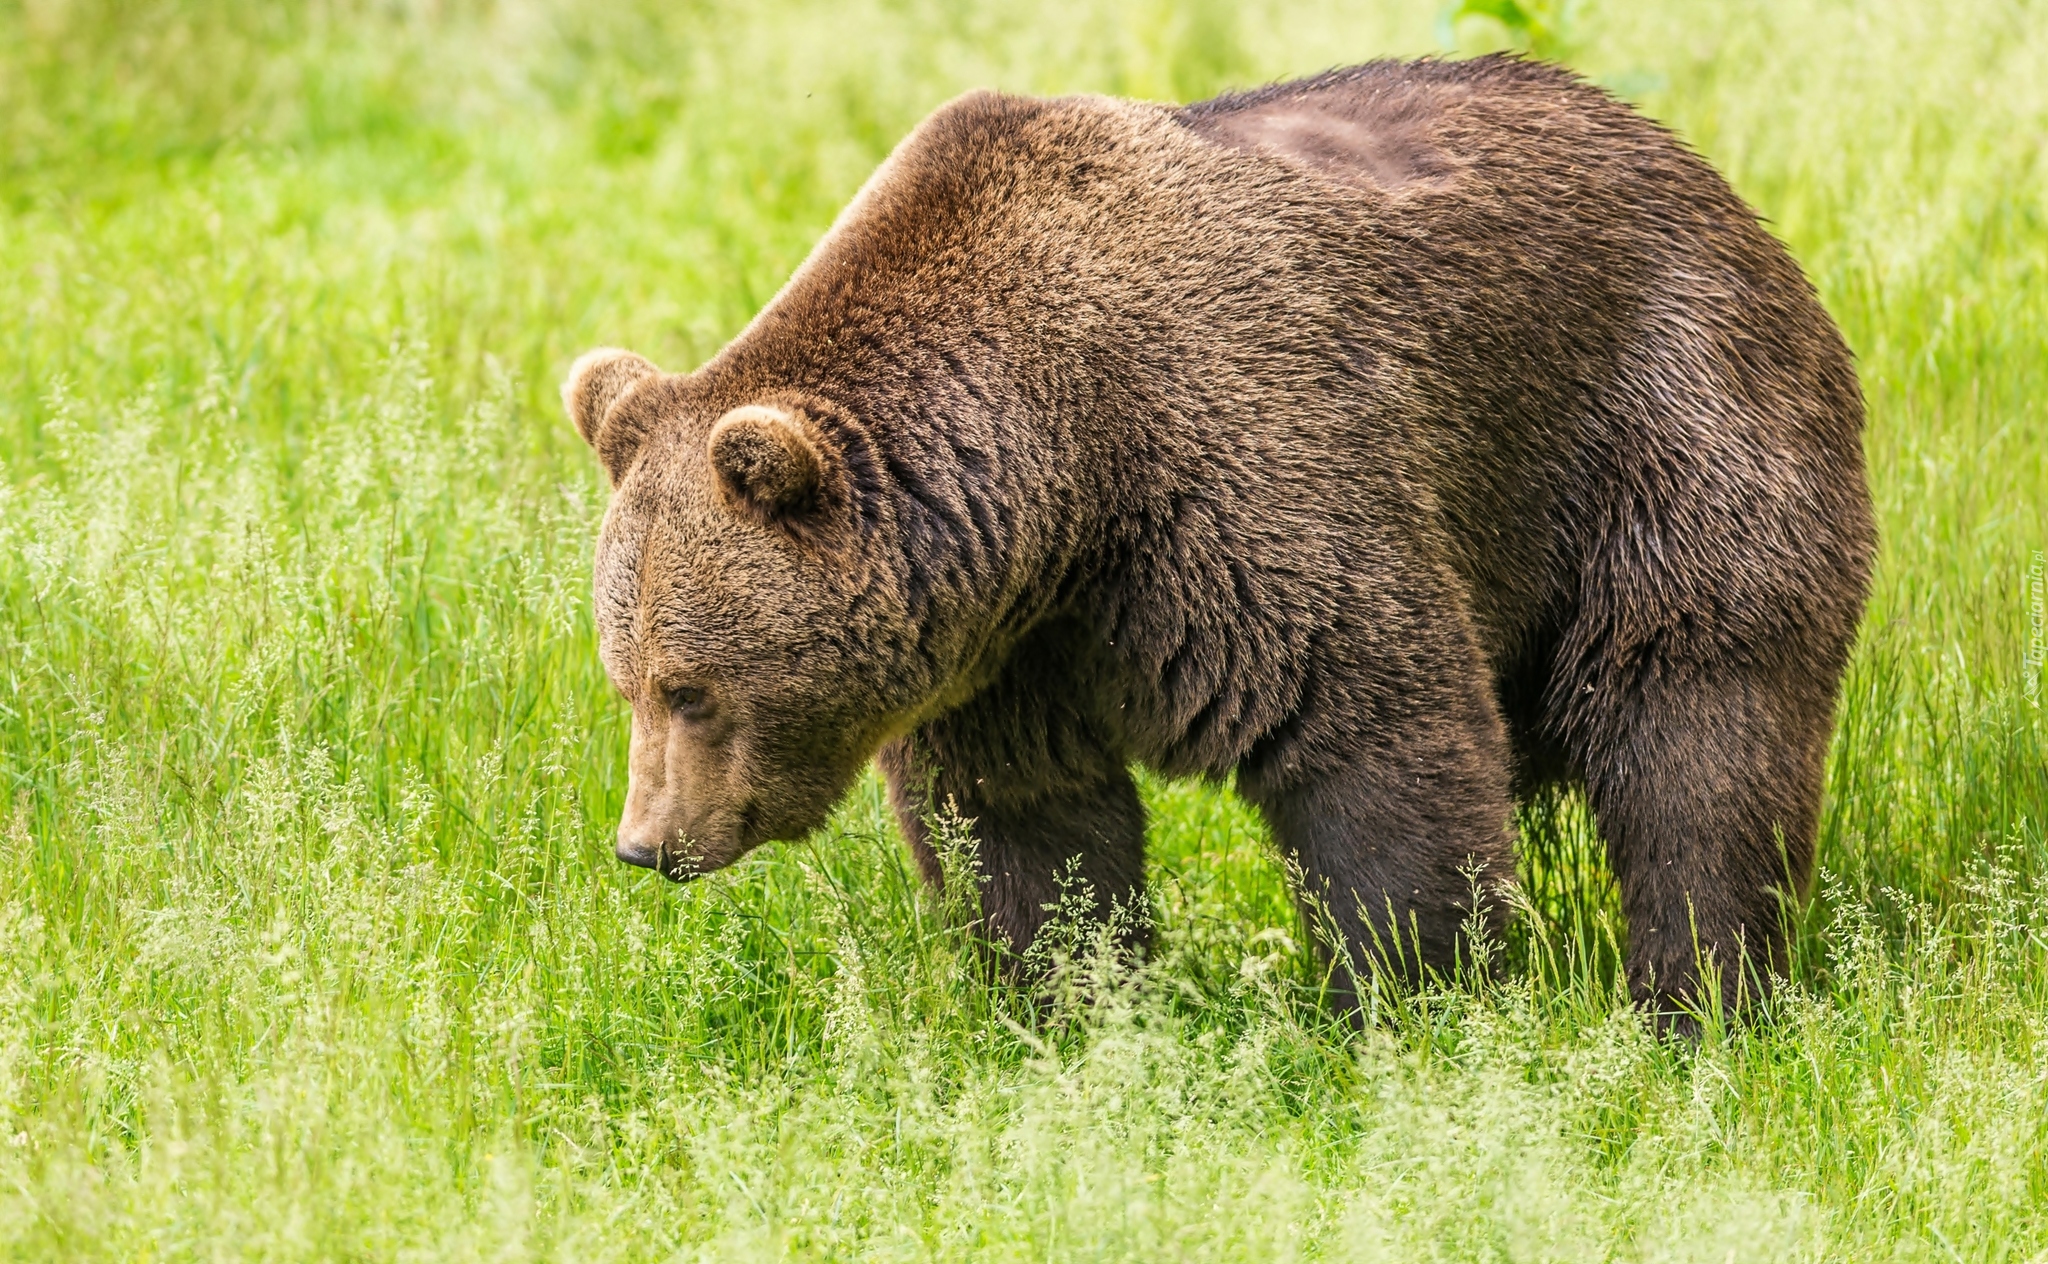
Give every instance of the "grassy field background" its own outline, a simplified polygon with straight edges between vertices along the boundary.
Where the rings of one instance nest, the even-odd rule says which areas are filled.
[[[1535,804],[1521,820],[1530,904],[1494,983],[1418,996],[1361,1033],[1335,1026],[1259,822],[1225,791],[1148,782],[1161,951],[1141,977],[1110,976],[1079,952],[1066,978],[1099,999],[1038,1018],[978,981],[957,913],[920,892],[871,780],[820,835],[681,890],[611,860],[627,725],[595,658],[586,582],[603,481],[552,396],[576,351],[612,342],[683,369],[710,355],[770,295],[889,145],[940,100],[973,85],[1182,99],[1370,57],[1501,45],[1506,29],[1418,4],[408,0],[315,3],[0,0],[0,1257],[117,1260],[651,1259],[2026,1260],[2048,1250],[2048,779],[2039,641],[2048,491],[2048,10],[2003,0],[1584,2],[1551,17],[1539,45],[1662,118],[1722,167],[1806,265],[1861,358],[1884,551],[1831,762],[1818,882],[1788,986],[1758,1023],[1662,1045],[1616,996],[1613,891],[1580,803]]]

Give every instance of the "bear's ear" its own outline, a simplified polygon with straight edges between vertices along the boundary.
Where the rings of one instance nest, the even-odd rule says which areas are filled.
[[[827,507],[835,498],[837,467],[824,437],[801,416],[774,406],[748,405],[733,409],[712,426],[708,440],[708,455],[722,494],[732,508],[765,523],[799,531],[822,525]]]
[[[563,403],[582,438],[597,452],[615,487],[645,437],[642,428],[612,414],[614,407],[637,383],[660,374],[655,365],[638,355],[611,347],[585,353],[574,363],[562,388]]]

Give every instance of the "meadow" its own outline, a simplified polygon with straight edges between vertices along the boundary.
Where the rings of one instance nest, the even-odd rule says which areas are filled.
[[[2048,1260],[2048,736],[2042,664],[2048,461],[2048,12],[2022,0],[1584,0],[1564,7],[1416,2],[595,0],[0,0],[0,1258],[38,1260]],[[1616,990],[1620,919],[1598,840],[1578,799],[1530,804],[1519,818],[1526,905],[1491,974],[1389,1002],[1363,1030],[1338,1022],[1260,822],[1226,788],[1148,781],[1158,952],[1131,971],[1074,944],[1050,1009],[983,982],[959,910],[921,890],[871,777],[820,833],[682,889],[612,859],[628,727],[595,657],[587,582],[604,478],[561,414],[554,387],[578,350],[624,344],[678,370],[707,358],[768,298],[887,149],[932,106],[969,86],[1182,99],[1373,57],[1506,46],[1556,56],[1666,123],[1723,169],[1805,265],[1860,358],[1883,543],[1871,607],[1843,694],[1814,884],[1787,981],[1763,1013],[1690,1043],[1661,1041]]]

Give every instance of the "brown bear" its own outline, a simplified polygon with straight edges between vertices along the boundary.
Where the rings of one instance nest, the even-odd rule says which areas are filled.
[[[1852,356],[1796,264],[1708,164],[1604,91],[1546,64],[1495,58],[1370,64],[1179,108],[1090,96],[1043,100],[976,92],[940,108],[896,148],[774,300],[713,360],[685,375],[609,349],[578,360],[563,397],[615,488],[596,553],[595,608],[605,669],[633,706],[630,781],[617,855],[679,879],[721,868],[760,843],[810,832],[878,752],[906,836],[935,879],[926,809],[949,800],[973,823],[984,928],[1014,953],[1038,936],[1070,865],[1100,903],[1141,892],[1145,819],[1130,767],[1226,779],[1259,810],[1363,968],[1442,969],[1456,960],[1480,865],[1492,919],[1513,876],[1511,803],[1546,784],[1583,785],[1621,885],[1633,994],[1664,1009],[1701,994],[1696,962],[1710,959],[1728,998],[1783,964],[1785,904],[1808,880],[1835,695],[1865,599],[1873,540]]]

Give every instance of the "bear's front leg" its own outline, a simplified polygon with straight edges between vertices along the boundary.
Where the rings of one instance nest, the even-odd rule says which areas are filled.
[[[1014,981],[1026,981],[1030,949],[1056,911],[1100,919],[1121,908],[1117,929],[1124,947],[1140,950],[1149,939],[1149,920],[1144,904],[1144,809],[1124,763],[1076,734],[1066,734],[1051,759],[974,761],[993,752],[961,731],[970,717],[949,717],[885,748],[879,758],[902,829],[928,881],[942,886],[943,870],[928,824],[934,811],[953,810],[966,819],[972,840],[972,866],[978,882],[979,929],[1000,973]]]
[[[1296,867],[1304,918],[1325,951],[1343,949],[1330,983],[1340,1001],[1355,1006],[1375,975],[1387,974],[1410,986],[1432,973],[1447,976],[1471,960],[1465,932],[1473,916],[1494,936],[1505,926],[1515,870],[1510,823],[1511,801],[1504,738],[1490,699],[1470,673],[1447,671],[1411,677],[1407,705],[1377,705],[1367,689],[1350,699],[1343,713],[1372,721],[1351,741],[1328,734],[1322,749],[1349,753],[1316,766],[1275,773],[1286,757],[1240,769],[1239,789],[1264,815],[1278,845]]]
[[[1354,1005],[1373,974],[1384,972],[1411,986],[1430,972],[1446,977],[1471,960],[1465,932],[1474,912],[1475,885],[1480,923],[1497,936],[1507,919],[1507,888],[1515,880],[1505,789],[1472,785],[1466,778],[1366,765],[1354,768],[1259,800],[1277,841],[1296,866],[1304,918],[1314,936],[1338,935],[1348,957],[1333,974],[1331,984],[1341,1001]]]

